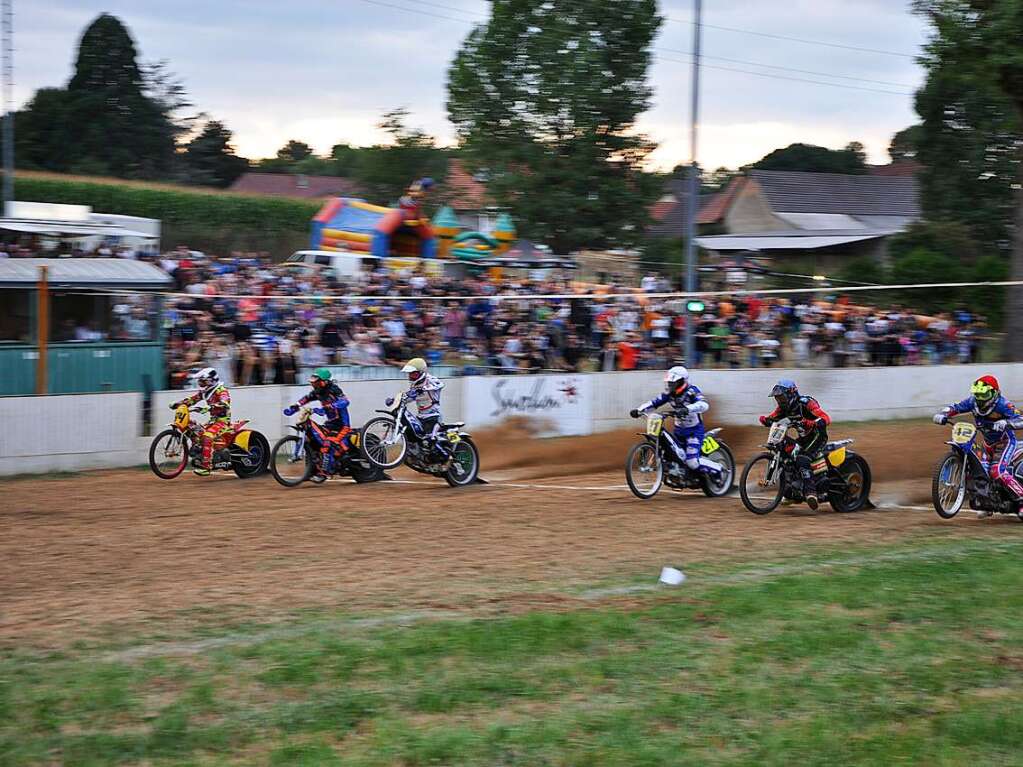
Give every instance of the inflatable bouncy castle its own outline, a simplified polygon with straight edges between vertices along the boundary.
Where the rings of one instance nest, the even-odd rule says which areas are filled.
[[[315,250],[366,252],[378,257],[407,257],[436,258],[436,239],[429,222],[420,218],[408,218],[406,208],[391,208],[374,205],[358,199],[335,198],[328,201],[312,221],[311,248]]]

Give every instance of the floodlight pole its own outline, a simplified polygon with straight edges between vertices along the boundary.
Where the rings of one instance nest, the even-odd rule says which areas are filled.
[[[691,144],[688,196],[688,213],[686,219],[685,238],[686,260],[686,291],[692,294],[696,289],[696,220],[699,208],[699,169],[697,163],[697,147],[699,112],[699,85],[701,54],[701,44],[702,0],[694,0],[694,27],[692,81],[691,90],[692,99],[690,132]],[[690,365],[695,362],[695,331],[693,317],[687,311],[685,329],[685,364]]]
[[[14,118],[13,91],[13,0],[2,0],[2,8],[0,8],[0,45],[2,45],[2,101],[3,114],[2,121],[2,157],[3,175],[2,191],[3,205],[0,215],[8,215],[8,204],[13,201],[14,191]]]

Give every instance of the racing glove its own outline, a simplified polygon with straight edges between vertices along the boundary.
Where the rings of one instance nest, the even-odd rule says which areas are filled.
[[[808,433],[812,431],[817,428],[820,421],[819,419],[802,419],[802,428]]]
[[[991,427],[994,431],[999,432],[1004,432],[1008,427],[1008,421],[1003,419],[993,422]]]
[[[293,416],[298,410],[298,406],[292,405],[283,410],[283,414],[286,416]]]
[[[940,425],[946,425],[948,422],[948,416],[944,413],[936,413],[932,419],[935,424]]]
[[[325,409],[321,408],[313,408],[312,411],[315,414],[320,416],[324,416],[325,414]]]
[[[168,405],[169,409],[174,410],[176,410],[182,404],[179,402],[173,402]]]
[[[761,425],[766,427],[772,425],[773,421],[769,416],[763,415],[759,417],[759,421]]]
[[[629,414],[631,418],[635,419],[640,417],[641,413],[638,409],[632,409]]]

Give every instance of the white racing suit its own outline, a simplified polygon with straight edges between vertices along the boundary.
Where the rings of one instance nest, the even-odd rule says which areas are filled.
[[[673,434],[678,447],[676,453],[681,461],[692,471],[720,473],[720,466],[701,455],[705,432],[702,415],[709,410],[709,404],[698,387],[690,383],[681,393],[676,394],[664,393],[636,408],[641,412],[651,411],[670,403],[675,419]]]

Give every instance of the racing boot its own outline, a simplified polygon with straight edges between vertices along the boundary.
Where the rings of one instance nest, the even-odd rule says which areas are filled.
[[[204,466],[200,465],[193,468],[193,473],[198,476],[206,477],[211,475],[211,468]]]

